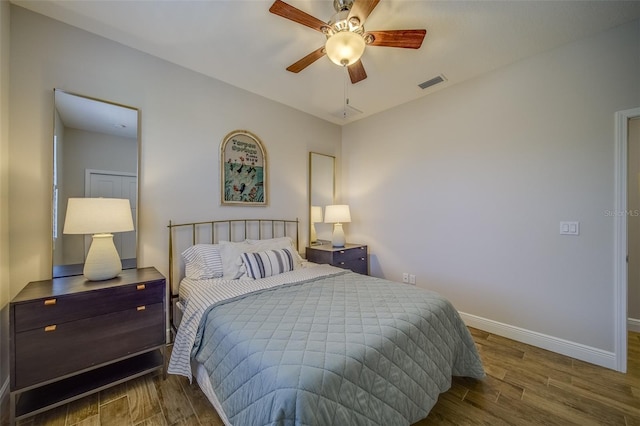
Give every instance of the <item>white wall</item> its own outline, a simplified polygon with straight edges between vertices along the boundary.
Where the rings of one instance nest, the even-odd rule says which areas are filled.
[[[10,8],[8,0],[0,0],[0,399],[4,393],[8,393],[8,348],[9,344],[8,325],[8,308],[10,289],[9,229],[9,147],[9,93],[10,19]]]
[[[64,182],[64,197],[85,197],[85,169],[92,169],[123,172],[137,174],[137,159],[138,151],[137,140],[81,130],[66,128],[64,142],[64,164],[61,178]]]
[[[640,21],[569,44],[352,124],[343,128],[343,188],[353,216],[347,234],[350,241],[369,244],[372,255],[371,273],[400,281],[402,272],[415,273],[419,287],[434,289],[450,298],[461,312],[605,352],[614,350],[613,251],[613,218],[604,214],[614,206],[614,111],[640,106]],[[580,221],[580,236],[559,236],[559,221]]]
[[[139,265],[154,266],[167,275],[167,226],[169,220],[186,221],[233,217],[300,217],[302,244],[306,242],[308,225],[307,174],[308,154],[310,150],[337,155],[340,143],[340,128],[306,114],[75,28],[11,5],[11,54],[10,169],[11,296],[15,295],[28,281],[51,278],[51,192],[53,115],[53,88],[141,108],[141,137]],[[234,129],[246,129],[258,135],[266,147],[268,160],[269,207],[221,207],[219,188],[219,146],[225,135]]]

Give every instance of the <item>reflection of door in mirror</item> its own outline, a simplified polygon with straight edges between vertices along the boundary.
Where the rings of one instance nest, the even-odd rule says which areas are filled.
[[[327,155],[310,152],[309,161],[309,240],[311,245],[330,243],[332,232],[332,224],[324,224],[323,219],[326,206],[334,204],[335,190],[335,157]]]
[[[56,89],[53,93],[55,97],[53,203],[53,277],[82,274],[83,263],[91,243],[91,236],[62,234],[68,197],[128,198],[130,202],[135,231],[114,234],[114,243],[122,260],[123,269],[136,268],[137,239],[138,157],[139,150],[138,109],[73,94]]]

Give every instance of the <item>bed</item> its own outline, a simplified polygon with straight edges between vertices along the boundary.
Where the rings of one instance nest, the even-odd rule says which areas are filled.
[[[455,308],[442,295],[408,285],[359,274],[327,265],[319,265],[304,261],[299,255],[298,220],[237,220],[170,224],[170,284],[174,308],[172,318],[176,331],[168,372],[196,380],[226,425],[409,425],[426,417],[441,393],[450,388],[452,376],[484,378],[483,367],[473,340]]]

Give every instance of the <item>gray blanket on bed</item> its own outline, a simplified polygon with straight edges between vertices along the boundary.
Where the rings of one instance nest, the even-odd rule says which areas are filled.
[[[484,371],[474,343],[458,313],[448,301],[436,293],[376,278],[347,272],[333,276],[247,295],[212,306],[202,320],[193,353],[197,361],[205,365],[217,396],[232,425],[408,425],[426,417],[439,395],[450,387],[452,375],[484,378]]]

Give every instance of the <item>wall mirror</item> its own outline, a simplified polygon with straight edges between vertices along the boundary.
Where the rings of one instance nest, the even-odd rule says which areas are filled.
[[[68,198],[75,197],[129,198],[135,231],[114,234],[114,241],[122,262],[123,269],[135,268],[137,264],[137,246],[138,174],[140,140],[139,125],[140,115],[138,109],[54,89],[53,179],[52,256],[53,262],[52,277],[58,277],[82,274],[85,257],[91,243],[91,235],[64,235],[63,230]]]
[[[334,204],[335,194],[335,157],[310,151],[309,160],[309,240],[311,245],[327,244],[331,244],[332,228],[332,224],[327,224],[323,223],[325,206]]]

